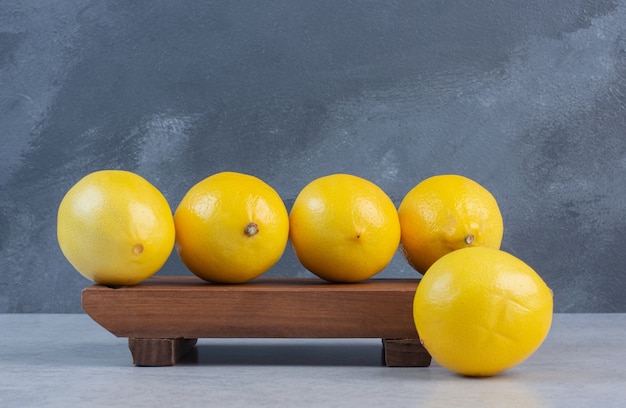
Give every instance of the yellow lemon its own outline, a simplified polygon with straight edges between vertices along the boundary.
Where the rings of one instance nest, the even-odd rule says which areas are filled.
[[[120,170],[103,170],[89,174],[80,180],[67,191],[58,208],[57,225],[57,236],[60,247],[64,255],[77,271],[87,278],[95,282],[107,285],[134,285],[148,278],[160,269],[168,258],[174,246],[175,232],[172,213],[168,203],[160,191],[141,176],[131,172]]]
[[[527,359],[542,344],[550,329],[553,312],[553,298],[551,290],[533,269],[515,256],[501,250],[483,247],[472,247],[458,250],[444,256],[434,263],[419,283],[414,299],[413,310],[416,329],[424,346],[435,360],[445,368],[466,376],[492,376],[510,368]]]
[[[437,175],[422,181],[408,192],[403,199],[398,209],[401,228],[401,247],[404,255],[411,266],[422,274],[438,259],[449,252],[466,247],[481,246],[499,249],[503,235],[503,220],[497,202],[491,193],[475,181],[459,175]]]
[[[281,257],[287,244],[289,227],[288,212],[281,198],[273,188],[260,179],[250,175],[233,172],[223,172],[209,176],[189,189],[181,201],[174,215],[176,230],[176,249],[182,261],[190,271],[206,281],[220,283],[242,283],[255,278],[270,269]]]
[[[322,279],[337,282],[356,282],[367,279],[383,270],[391,260],[399,245],[400,227],[396,208],[391,200],[383,190],[373,183],[357,176],[345,174],[333,174],[313,180],[300,191],[293,205],[290,215],[290,238],[295,254],[304,267]]]

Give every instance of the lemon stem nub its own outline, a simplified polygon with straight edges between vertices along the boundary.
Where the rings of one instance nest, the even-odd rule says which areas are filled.
[[[468,245],[472,244],[474,240],[475,236],[472,234],[470,234],[465,237],[465,243]]]
[[[259,232],[259,228],[257,224],[253,222],[251,222],[247,224],[244,230],[245,235],[251,237],[255,235]]]
[[[142,244],[140,243],[138,243],[133,246],[133,250],[134,254],[139,255],[143,253],[144,248]]]

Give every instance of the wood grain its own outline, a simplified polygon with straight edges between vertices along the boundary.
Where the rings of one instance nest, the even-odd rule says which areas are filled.
[[[430,365],[431,361],[431,356],[418,339],[383,339],[383,348],[384,364],[389,367],[426,367]]]
[[[143,339],[129,338],[129,346],[134,364],[140,366],[173,366],[189,351],[195,346],[197,339],[185,339],[181,338],[167,339]]]
[[[419,342],[413,319],[413,299],[419,279],[377,279],[349,284],[329,283],[319,279],[259,279],[243,284],[211,284],[193,276],[178,277],[170,276],[159,276],[151,278],[136,286],[114,288],[96,284],[85,288],[82,293],[82,305],[85,312],[100,325],[118,337],[127,337],[135,364],[148,366],[173,365],[199,338],[383,338],[385,362],[389,366],[428,366],[431,358]]]
[[[384,338],[417,338],[412,315],[412,303],[418,280],[374,280],[351,284],[333,284],[317,279],[259,279],[245,284],[231,285],[209,284],[195,277],[175,277],[165,276],[151,278],[136,286],[113,288],[95,284],[82,291],[83,310],[98,323],[118,337],[139,338]]]

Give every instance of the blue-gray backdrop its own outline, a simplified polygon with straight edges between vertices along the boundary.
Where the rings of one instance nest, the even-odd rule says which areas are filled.
[[[190,186],[209,175],[226,169],[254,174],[275,187],[289,208],[300,189],[315,177],[337,172],[357,174],[379,184],[397,204],[418,181],[438,173],[459,173],[474,179],[492,191],[500,204],[505,222],[504,248],[532,265],[555,291],[556,312],[626,312],[624,261],[626,254],[626,1],[585,0],[365,1],[306,0],[252,1],[2,0],[0,8],[0,312],[80,312],[80,290],[90,284],[64,260],[56,241],[56,210],[65,191],[82,176],[97,169],[118,168],[137,172],[159,187],[174,208]],[[309,276],[288,247],[282,260],[269,272],[270,276]],[[418,277],[399,254],[380,277]],[[188,274],[174,252],[161,274]]]

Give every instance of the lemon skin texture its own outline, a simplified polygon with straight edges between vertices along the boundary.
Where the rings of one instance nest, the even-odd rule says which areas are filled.
[[[57,216],[57,238],[61,251],[74,268],[86,278],[97,283],[108,285],[134,285],[143,281],[158,271],[167,260],[173,249],[175,238],[175,231],[172,212],[167,201],[161,192],[144,178],[132,172],[121,170],[103,170],[87,174],[67,191],[59,206]]]
[[[418,285],[414,300],[413,311],[416,328],[424,346],[438,363],[452,371],[468,376],[493,376],[521,363],[537,350],[547,336],[551,326],[553,311],[553,298],[551,290],[534,270],[521,260],[504,251],[482,247],[472,247],[458,250],[445,255],[433,264]]]

